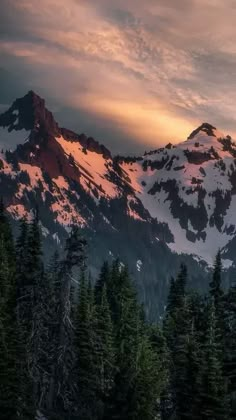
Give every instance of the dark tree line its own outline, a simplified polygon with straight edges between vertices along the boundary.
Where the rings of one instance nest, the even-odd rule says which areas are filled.
[[[21,220],[20,235],[15,242],[1,202],[0,207],[0,418],[11,420],[31,420],[43,418],[50,420],[157,420],[228,420],[236,418],[236,283],[226,292],[221,288],[221,258],[219,252],[216,258],[208,295],[204,296],[187,290],[187,269],[183,264],[176,279],[171,280],[168,300],[164,318],[160,325],[149,324],[145,319],[144,309],[139,303],[127,269],[118,260],[109,265],[105,261],[95,284],[91,284],[86,263],[86,243],[76,226],[72,228],[62,258],[56,253],[47,267],[43,262],[40,232],[37,213],[31,223]]]
[[[163,372],[164,342],[161,331],[146,324],[142,309],[138,303],[135,291],[126,268],[116,261],[111,265],[104,263],[94,287],[91,283],[86,265],[86,243],[76,227],[72,228],[61,259],[56,253],[49,265],[45,267],[43,260],[40,232],[37,214],[29,224],[22,219],[19,236],[14,244],[9,223],[1,203],[0,211],[0,419],[14,419],[29,420],[43,417],[49,420],[79,419],[83,420],[116,419],[151,419],[155,417],[160,405],[160,394],[166,377]]]

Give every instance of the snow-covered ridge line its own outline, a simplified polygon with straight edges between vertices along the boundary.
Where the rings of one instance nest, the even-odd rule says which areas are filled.
[[[0,157],[0,186],[8,196],[8,211],[17,219],[31,210],[32,203],[39,201],[43,212],[48,209],[54,221],[67,229],[72,222],[96,230],[97,223],[104,224],[104,229],[116,229],[112,212],[118,217],[126,217],[140,224],[162,225],[166,228],[156,236],[158,240],[166,243],[173,252],[190,254],[211,263],[218,248],[224,248],[226,265],[230,266],[233,243],[236,233],[236,145],[230,137],[223,134],[210,124],[204,123],[190,134],[187,140],[174,145],[170,144],[137,157],[112,157],[110,151],[93,139],[59,127],[51,112],[46,109],[44,101],[32,92],[22,98],[16,100],[10,109],[0,116],[0,126],[17,132],[21,136],[27,129],[27,142],[20,146],[15,151],[3,153]],[[43,222],[45,235],[47,227]]]

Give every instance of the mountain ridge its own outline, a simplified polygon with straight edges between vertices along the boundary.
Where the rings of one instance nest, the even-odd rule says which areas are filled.
[[[209,123],[202,123],[185,141],[174,145],[170,143],[165,146],[136,157],[113,156],[109,149],[92,138],[60,127],[46,107],[44,100],[31,91],[22,98],[17,99],[7,111],[0,115],[0,126],[10,131],[20,132],[28,129],[28,137],[24,143],[18,145],[14,151],[4,151],[0,157],[0,194],[4,197],[7,209],[14,222],[24,215],[29,217],[35,207],[39,208],[42,231],[49,250],[62,245],[70,226],[75,223],[81,226],[90,241],[94,271],[100,264],[102,259],[110,259],[118,257],[129,264],[146,299],[151,299],[151,294],[162,296],[172,274],[182,260],[188,260],[194,283],[198,282],[195,264],[200,261],[204,270],[211,265],[218,248],[222,249],[223,262],[229,276],[234,272],[236,261],[233,250],[236,236],[236,217],[233,212],[236,207],[236,146],[230,136],[225,136]]]

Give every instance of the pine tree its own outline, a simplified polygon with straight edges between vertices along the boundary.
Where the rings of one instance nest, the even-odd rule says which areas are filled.
[[[186,296],[181,307],[178,308],[174,316],[175,327],[174,338],[174,343],[172,349],[173,372],[172,381],[173,392],[175,404],[175,411],[177,418],[185,417],[187,385],[187,377],[188,373],[187,369],[188,359],[188,346],[189,336],[191,325],[191,321],[189,317],[189,305]]]
[[[16,242],[16,280],[17,302],[17,326],[18,338],[17,353],[18,355],[17,362],[19,377],[19,387],[18,410],[18,415],[19,419],[31,419],[35,412],[32,391],[33,387],[33,383],[29,367],[29,347],[30,337],[32,330],[32,318],[31,287],[28,266],[28,240],[29,228],[26,219],[22,219],[20,222],[20,232]]]
[[[236,285],[234,281],[230,287],[226,296],[225,303],[225,321],[224,344],[225,342],[224,351],[224,372],[228,382],[228,390],[230,402],[231,412],[231,417],[236,419]]]
[[[77,389],[78,415],[81,418],[85,420],[95,420],[98,418],[100,411],[98,395],[99,379],[98,357],[97,350],[97,339],[94,327],[96,322],[94,307],[94,299],[91,287],[88,283],[83,270],[82,271],[80,281],[79,296],[75,322],[75,339],[76,361],[75,366]]]
[[[98,395],[101,401],[102,405],[101,413],[104,413],[105,411],[106,404],[108,401],[112,387],[113,387],[115,370],[114,338],[110,310],[107,298],[107,291],[105,283],[101,292],[100,303],[96,305],[96,326],[95,324],[96,341],[99,373],[98,382]],[[98,290],[95,288],[95,297]],[[100,418],[104,417],[101,414]],[[99,295],[100,295],[100,290],[98,291]]]
[[[71,270],[75,267],[80,267],[80,269],[85,269],[86,265],[86,251],[87,243],[80,233],[79,228],[73,224],[70,235],[66,243],[65,252],[66,255],[64,260],[63,267],[67,272],[71,272]]]
[[[1,233],[0,238],[0,406],[1,418],[12,420],[16,418],[17,408],[18,386],[18,376],[16,360],[17,354],[17,344],[15,335],[17,330],[16,317],[16,289],[14,276],[10,268],[14,262],[10,259],[6,248],[5,248],[3,235]]]
[[[44,342],[43,338],[45,333],[44,312],[45,280],[42,258],[42,248],[38,214],[36,210],[33,220],[30,225],[29,228],[27,244],[26,285],[25,289],[26,295],[23,301],[23,317],[25,325],[23,327],[25,330],[27,362],[30,376],[33,384],[33,398],[35,413],[40,405],[42,383],[43,379],[42,377],[41,354],[43,352]]]
[[[28,224],[26,218],[22,218],[20,222],[20,231],[16,241],[16,248],[17,268],[17,276],[19,277],[24,275],[24,272],[26,264],[27,253],[28,235]]]
[[[201,353],[200,349],[199,336],[198,332],[195,327],[195,322],[193,318],[191,321],[191,328],[186,345],[186,373],[185,382],[183,388],[183,393],[182,398],[189,403],[182,405],[183,409],[181,414],[181,418],[185,419],[200,420],[199,413],[199,403],[200,399],[199,392],[200,379],[201,363]]]
[[[161,325],[150,325],[145,324],[146,332],[148,331],[148,336],[153,350],[157,356],[159,368],[157,373],[158,375],[157,379],[159,387],[159,393],[157,401],[158,414],[161,414],[161,420],[169,419],[170,415],[172,411],[172,402],[170,392],[170,377],[169,373],[170,359],[170,354],[165,337],[163,333]]]
[[[165,317],[163,325],[163,329],[166,340],[169,348],[172,349],[174,345],[175,341],[175,335],[177,324],[175,319],[179,309],[182,309],[185,304],[186,298],[187,269],[185,265],[181,264],[179,273],[176,279],[177,280],[171,279],[170,288],[168,297]]]
[[[176,305],[176,299],[177,291],[176,282],[174,278],[172,277],[171,276],[169,291],[167,299],[167,303],[166,310],[167,313],[171,313],[174,309]]]
[[[229,410],[227,398],[227,393],[226,382],[223,374],[223,370],[221,352],[221,333],[218,329],[216,311],[214,301],[211,301],[206,308],[206,329],[205,342],[202,347],[201,366],[201,377],[199,387],[200,394],[199,409],[200,418],[210,420],[227,420],[229,417]]]
[[[12,420],[16,418],[18,405],[18,380],[17,357],[17,333],[16,310],[16,290],[15,267],[15,258],[14,247],[10,225],[5,214],[3,203],[1,201],[0,208],[0,408],[1,418]]]
[[[221,255],[219,250],[216,256],[215,260],[214,265],[212,280],[209,285],[210,287],[210,295],[213,300],[214,304],[217,327],[218,340],[219,350],[221,354],[221,363],[225,373],[224,359],[227,351],[227,346],[225,340],[225,333],[227,328],[226,323],[226,316],[225,312],[227,311],[226,296],[222,288],[222,268]]]
[[[120,278],[120,262],[117,258],[117,260],[113,261],[110,272],[110,276],[108,278],[107,287],[108,301],[110,306],[112,319],[113,324],[116,325],[120,316],[119,309],[120,289],[121,291]]]
[[[187,271],[186,266],[181,265],[179,273],[176,280],[171,280],[170,294],[168,300],[167,310],[163,328],[164,333],[170,353],[169,365],[170,372],[169,385],[169,389],[167,392],[169,404],[168,411],[178,419],[182,417],[185,418],[186,396],[188,392],[187,387],[187,378],[188,372],[187,368],[188,360],[188,347],[189,335],[191,327],[190,308],[188,297],[186,293]]]
[[[38,286],[43,269],[42,256],[42,250],[41,235],[39,225],[39,216],[37,210],[32,221],[29,227],[27,245],[27,271],[26,275],[28,276],[29,284],[36,288]]]
[[[186,294],[187,274],[187,267],[183,264],[181,264],[179,273],[175,282],[175,292],[174,297],[175,295],[175,299],[173,303],[174,310],[179,307],[182,307],[183,303],[183,302],[185,299]]]
[[[223,291],[221,285],[222,264],[221,259],[221,254],[219,250],[218,252],[215,259],[214,266],[212,281],[210,283],[210,295],[213,297],[215,307],[216,309],[221,301],[223,295]]]
[[[74,291],[73,282],[74,284],[73,270],[77,269],[85,270],[86,262],[86,253],[85,255],[86,242],[83,237],[81,237],[78,227],[73,226],[69,237],[66,243],[64,260],[62,261],[60,273],[61,281],[60,293],[59,342],[57,356],[57,383],[56,387],[58,391],[57,400],[59,409],[67,415],[71,415],[74,409],[73,407],[76,391],[73,380],[73,371],[75,364],[75,350],[73,346],[74,335],[73,320],[73,311]]]
[[[59,345],[60,319],[61,282],[60,272],[61,268],[59,255],[56,250],[51,260],[47,269],[47,277],[48,287],[46,299],[48,304],[47,309],[47,320],[48,334],[45,341],[46,352],[48,361],[48,391],[47,396],[45,399],[45,407],[44,411],[46,416],[51,418],[52,412],[59,417],[60,414],[57,405],[57,396],[59,392],[58,388],[57,373],[58,362],[57,358]]]
[[[140,312],[137,303],[136,295],[128,274],[127,268],[125,267],[119,271],[119,281],[115,283],[116,291],[116,295],[112,295],[114,300],[110,301],[116,306],[110,308],[113,312],[116,353],[116,359],[117,371],[114,380],[114,385],[111,396],[111,406],[110,417],[116,419],[122,419],[129,418],[130,407],[129,402],[134,393],[134,383],[137,372],[137,360],[140,325],[139,318]],[[118,277],[116,269],[114,274]]]
[[[99,304],[101,301],[102,293],[104,288],[104,284],[107,287],[110,282],[110,269],[109,265],[107,261],[106,260],[103,264],[100,272],[99,277],[95,285],[95,299],[97,304]]]
[[[158,402],[160,395],[162,382],[161,381],[161,370],[160,361],[157,354],[153,349],[150,341],[146,335],[140,337],[139,342],[136,363],[137,363],[135,379],[134,380],[134,388],[131,392],[128,413],[128,418],[135,420],[143,419],[148,420],[156,419],[159,411]]]
[[[9,257],[11,257],[13,262],[14,262],[15,258],[15,251],[13,237],[11,227],[7,216],[2,198],[0,198],[0,230],[1,234],[4,239],[4,246]],[[11,269],[15,270],[14,264],[13,264]]]
[[[215,259],[213,273],[212,280],[209,285],[210,287],[210,294],[213,299],[215,307],[216,314],[217,320],[222,331],[223,336],[224,326],[224,292],[222,288],[222,269],[221,254],[219,250],[218,252]]]

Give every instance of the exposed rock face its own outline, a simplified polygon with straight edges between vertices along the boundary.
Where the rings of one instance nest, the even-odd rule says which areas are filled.
[[[202,261],[203,267],[211,263],[218,249],[222,247],[225,267],[230,267],[228,271],[229,275],[236,264],[236,256],[232,250],[236,240],[236,145],[229,136],[225,136],[209,124],[205,123],[192,133],[186,141],[155,150],[138,157],[113,157],[110,151],[91,137],[59,127],[52,114],[45,106],[45,101],[30,91],[25,97],[16,100],[7,112],[0,116],[0,126],[10,130],[29,130],[28,141],[20,145],[12,152],[7,151],[0,155],[0,195],[4,197],[9,213],[15,221],[24,215],[30,215],[36,204],[39,209],[43,232],[49,250],[62,245],[71,223],[78,223],[87,235],[90,245],[90,262],[94,272],[104,259],[112,259],[119,256],[123,262],[127,262],[137,279],[140,290],[151,315],[156,309],[156,298],[161,306],[166,295],[166,285],[182,259],[189,263],[193,281],[198,276],[199,268],[195,260]],[[137,273],[137,261],[141,261],[140,269]]]
[[[8,131],[25,129],[26,130],[34,130],[37,132],[41,132],[42,136],[46,134],[56,135],[60,132],[57,124],[54,119],[52,113],[46,109],[45,105],[45,101],[33,92],[33,91],[29,91],[27,95],[22,98],[17,99],[8,110],[0,116],[0,126],[8,128]]]
[[[192,132],[188,138],[190,140],[197,136],[200,132],[204,132],[205,133],[209,136],[217,137],[216,136],[213,130],[217,130],[215,129],[217,128],[208,123],[202,123],[202,125],[197,128],[197,129]]]
[[[105,159],[107,159],[111,158],[111,154],[109,150],[103,145],[99,144],[96,140],[91,137],[88,137],[84,134],[79,135],[67,129],[61,127],[60,131],[61,135],[67,139],[73,142],[79,142],[84,148],[96,153],[101,154],[102,154]]]

